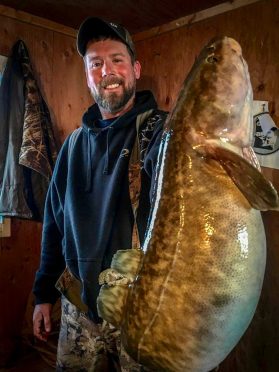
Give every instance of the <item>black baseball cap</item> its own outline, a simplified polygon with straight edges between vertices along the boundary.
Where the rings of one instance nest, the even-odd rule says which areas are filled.
[[[135,48],[131,37],[128,31],[123,27],[115,23],[106,21],[96,17],[89,17],[82,23],[79,29],[77,36],[77,49],[80,55],[84,57],[86,50],[87,45],[90,40],[96,37],[103,36],[108,36],[113,35],[120,39],[129,49],[135,58]]]

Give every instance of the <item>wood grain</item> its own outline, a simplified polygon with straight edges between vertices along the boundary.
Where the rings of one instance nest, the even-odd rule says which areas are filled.
[[[8,56],[12,46],[18,39],[22,39],[28,48],[35,75],[43,96],[49,107],[56,139],[60,145],[67,135],[80,124],[82,112],[92,103],[88,92],[84,76],[82,60],[75,51],[75,38],[37,26],[3,16],[0,16],[0,54]],[[12,219],[12,238],[0,238],[0,367],[5,364],[17,347],[27,299],[32,287],[34,276],[39,264],[41,232],[41,224],[26,220]]]
[[[171,111],[183,81],[200,50],[215,35],[225,35],[233,37],[242,45],[244,56],[248,63],[254,92],[254,98],[258,100],[268,100],[271,114],[275,122],[279,123],[278,99],[279,95],[279,0],[265,0],[196,23],[185,26],[145,40],[136,41],[138,57],[142,64],[142,78],[139,82],[138,89],[153,89],[161,108]],[[38,81],[45,99],[50,109],[57,140],[61,143],[69,133],[79,125],[82,112],[92,103],[85,82],[82,60],[78,56],[75,50],[75,39],[67,35],[6,17],[2,15],[0,19],[0,54],[8,55],[11,47],[18,38],[24,40],[29,50]],[[278,323],[279,303],[278,291],[279,287],[279,212],[265,212],[263,216],[266,229],[268,247],[267,270],[261,300],[256,314],[248,330],[240,342],[219,368],[219,372],[277,372],[279,368],[279,327]],[[28,221],[13,219],[12,224],[12,238],[0,238],[0,361],[8,358],[19,336],[27,296],[31,289],[35,271],[38,266],[40,251],[41,224]],[[279,171],[264,167],[263,171],[274,183],[279,190]]]

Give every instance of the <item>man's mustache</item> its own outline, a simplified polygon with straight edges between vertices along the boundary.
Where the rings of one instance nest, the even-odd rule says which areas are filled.
[[[104,88],[105,88],[110,85],[114,84],[118,84],[120,85],[124,83],[123,79],[122,78],[111,76],[113,77],[107,77],[102,80],[99,84],[99,87]]]

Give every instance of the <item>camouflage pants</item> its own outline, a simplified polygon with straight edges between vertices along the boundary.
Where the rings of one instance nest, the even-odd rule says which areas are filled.
[[[61,306],[62,304],[61,325],[58,344],[57,357],[57,371],[65,371],[69,370],[79,372],[112,372],[116,371],[123,372],[138,372],[143,371],[142,367],[130,358],[121,345],[120,340],[120,332],[107,323],[101,324],[95,324],[83,313],[79,310],[62,295]]]

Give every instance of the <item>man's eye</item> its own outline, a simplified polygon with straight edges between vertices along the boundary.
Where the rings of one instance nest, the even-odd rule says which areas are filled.
[[[119,63],[123,61],[122,60],[118,58],[117,58],[113,59],[114,64],[115,63]]]
[[[96,62],[91,62],[90,67],[94,69],[101,67],[102,63],[101,65],[101,62],[98,62],[94,61]]]

